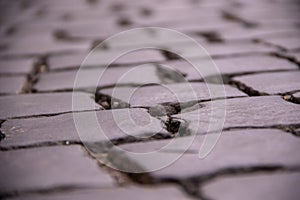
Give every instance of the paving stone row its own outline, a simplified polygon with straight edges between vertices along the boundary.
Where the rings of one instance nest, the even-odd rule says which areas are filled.
[[[137,106],[144,107],[144,106],[149,107],[168,102],[185,102],[206,100],[210,100],[210,93],[209,89],[217,91],[223,89],[221,85],[216,84],[194,83],[185,84],[181,83],[176,83],[174,84],[162,85],[141,87],[137,89],[136,87],[122,87],[110,89],[104,89],[99,91],[101,94],[108,95],[128,103],[132,106],[139,107]],[[225,86],[226,97],[242,97],[247,95],[241,92],[235,88],[229,86]],[[220,93],[219,96],[213,96],[216,98],[224,98]]]
[[[176,139],[176,146],[165,147],[170,141],[166,140],[135,144],[131,144],[121,145],[121,148],[129,152],[149,152],[158,150],[164,147],[156,156],[160,159],[166,159],[173,156],[174,157],[179,155],[179,158],[173,163],[161,169],[151,172],[152,176],[157,179],[182,179],[192,177],[202,176],[215,173],[222,170],[232,168],[250,168],[256,166],[275,166],[288,167],[299,166],[300,161],[295,150],[299,144],[300,140],[294,136],[275,129],[261,129],[253,130],[250,129],[246,130],[241,130],[224,132],[214,149],[205,159],[199,159],[198,153],[205,136],[200,135],[195,138],[187,153],[180,156],[185,151],[185,145],[189,140],[189,138]],[[134,157],[128,153],[128,159],[131,159],[140,166],[146,169],[150,169],[156,164],[144,158]],[[109,159],[124,168],[129,166],[122,166],[126,160],[123,155],[116,150],[112,150]],[[123,158],[124,162],[120,162],[116,158]],[[288,144],[289,148],[285,148]]]
[[[270,44],[276,45],[283,48],[283,49],[288,50],[296,50],[300,48],[299,42],[299,38],[296,36],[295,38],[291,37],[292,38],[269,38],[267,39],[263,38],[262,40]]]
[[[84,70],[80,71],[76,70],[61,72],[56,72],[41,74],[38,82],[34,87],[35,90],[40,92],[51,91],[60,91],[84,89],[100,87],[105,87],[117,85],[133,85],[156,84],[169,82],[177,82],[177,79],[172,80],[172,73],[174,77],[179,76],[179,73],[174,70],[168,68],[164,68],[167,73],[161,73],[158,67],[154,64],[139,65],[141,66],[114,68],[106,68]],[[164,74],[171,74],[171,79],[167,77],[164,77]],[[140,75],[141,73],[145,73],[145,75]],[[90,79],[86,79],[87,76]]]
[[[32,94],[28,95],[28,94],[5,96],[0,96],[0,118],[3,119],[22,117],[30,116],[47,115],[63,113],[67,112],[78,111],[97,110],[101,109],[101,106],[96,104],[91,94],[83,93],[75,93],[69,92],[67,93],[62,93],[40,94]],[[72,107],[72,96],[73,94],[75,99],[76,97],[80,103],[76,111]]]
[[[299,120],[296,115],[299,111],[299,106],[293,104],[285,101],[279,97],[254,97],[250,98],[227,99],[227,105],[230,109],[228,110],[225,123],[224,128],[263,127],[271,127],[277,125],[288,125],[299,124]],[[4,148],[9,148],[21,146],[36,145],[47,142],[51,143],[71,141],[74,142],[80,142],[80,138],[76,132],[75,122],[73,120],[73,113],[49,117],[21,119],[13,119],[5,121],[1,127],[1,131],[6,135],[6,139],[2,142],[0,146]],[[168,134],[165,130],[162,129],[162,125],[159,121],[152,117],[143,109],[130,109],[130,113],[135,123],[140,124],[146,123],[149,119],[154,120],[148,128],[149,129],[137,130],[131,126],[132,122],[127,117],[127,109],[99,111],[97,113],[98,121],[109,139],[116,140],[130,135],[135,136],[146,134],[153,134],[157,133]],[[194,110],[179,114],[181,118],[189,122],[189,128],[194,133],[205,134],[207,130],[210,113],[210,102],[203,103],[203,107],[199,108],[201,112],[197,114],[198,110]],[[124,127],[120,126],[117,122],[113,120],[115,116],[119,116],[121,121],[127,121],[128,126]],[[82,119],[90,117],[90,113],[80,113]],[[87,126],[87,132],[94,133],[97,129]],[[249,119],[252,115],[256,115],[255,119]],[[265,102],[270,102],[267,106]],[[48,125],[50,122],[53,126]],[[240,109],[244,106],[244,110]],[[251,106],[246,109],[250,104]],[[276,108],[275,110],[271,108]]]
[[[181,199],[298,199],[298,190],[300,161],[296,151],[299,146],[300,109],[299,84],[299,3],[295,0],[230,0],[209,0],[193,1],[170,0],[158,1],[135,0],[126,2],[119,0],[108,1],[88,0],[57,0],[47,1],[25,0],[21,1],[1,1],[0,62],[0,198],[7,199],[160,199],[164,198]],[[220,128],[209,127],[214,111],[224,111],[213,105],[226,105],[223,132],[210,154],[204,159],[199,159],[199,150],[206,137],[214,135]],[[143,29],[129,38],[104,41],[114,34],[134,28],[146,27],[170,28],[186,34],[204,47],[211,58],[207,59],[207,55],[202,55],[185,39],[158,32],[154,28]],[[150,170],[157,164],[155,159],[168,160],[179,157],[175,162],[158,170],[140,174],[120,172],[100,163],[104,160],[113,166],[123,169]],[[187,62],[174,53],[189,59],[199,67],[212,58],[221,73],[211,72],[201,75]],[[138,159],[128,152],[145,153],[159,150],[156,158],[149,161],[146,156]],[[95,116],[107,138],[95,138],[100,130],[92,124]],[[115,147],[109,145],[102,149],[100,145],[109,140],[128,153],[122,153]],[[75,116],[84,126],[83,132],[79,132]],[[77,98],[80,104],[74,109],[72,98]],[[186,150],[183,146],[192,139],[194,143]],[[122,52],[132,49],[136,50],[119,57]],[[94,148],[90,155],[84,145]],[[139,49],[156,46],[162,49]],[[224,91],[225,95],[215,94],[214,91]],[[225,84],[220,84],[218,77],[222,77]],[[176,146],[165,147],[172,141]],[[103,46],[96,46],[103,40]],[[104,68],[114,60],[110,67]]]
[[[281,94],[295,91],[299,90],[300,86],[299,78],[300,72],[299,70],[292,72],[278,72],[266,73],[249,75],[239,76],[232,80],[237,81],[261,93],[268,94]],[[279,82],[275,85],[273,85],[274,82]]]
[[[288,60],[266,55],[259,55],[257,56],[255,55],[253,56],[233,57],[214,59],[214,61],[219,70],[222,75],[236,75],[250,73],[256,73],[269,71],[290,70],[297,70],[298,68],[297,64],[288,61]],[[203,78],[195,69],[191,64],[182,60],[175,60],[166,62],[166,65],[171,67],[186,75],[185,76],[186,80],[190,81],[193,80],[200,80]],[[202,60],[200,59],[191,59],[193,62],[201,64]],[[213,76],[219,75],[217,73],[212,71],[210,75]]]
[[[86,42],[75,42],[70,43],[62,41],[57,41],[50,35],[45,35],[41,36],[34,36],[36,37],[31,36],[19,38],[13,38],[5,42],[9,43],[8,47],[4,50],[0,52],[1,57],[2,56],[27,56],[40,55],[54,53],[60,53],[74,51],[82,51],[87,50],[90,48],[90,44]],[[4,43],[3,45],[8,45]],[[35,45],[30,45],[34,43]]]
[[[4,122],[1,127],[1,131],[6,135],[6,139],[0,144],[1,148],[14,148],[30,146],[38,146],[42,144],[53,143],[59,143],[73,142],[77,143],[84,142],[89,142],[84,135],[78,135],[72,113],[69,113],[60,115],[48,117],[20,119],[12,119]],[[136,136],[136,137],[148,134],[151,135],[158,133],[165,134],[169,134],[164,130],[163,130],[159,120],[150,116],[145,109],[122,109],[118,110],[106,110],[95,112],[98,119],[98,123],[108,139],[115,140],[128,137],[129,136]],[[92,126],[92,124],[87,122],[85,130],[91,134],[97,134],[98,131],[97,127]],[[147,123],[151,120],[150,126],[141,130],[134,129],[134,123],[142,125]],[[87,119],[91,117],[91,113],[80,113],[81,119]],[[132,119],[128,118],[128,111]],[[118,118],[118,122],[114,120]],[[120,123],[124,124],[123,127]]]
[[[270,96],[266,97],[237,98],[226,100],[226,116],[223,128],[238,127],[266,127],[278,124],[279,125],[299,124],[298,113],[300,109],[298,105],[285,101],[281,97],[277,96]],[[201,133],[201,132],[206,133],[208,126],[208,122],[212,119],[208,118],[213,115],[211,111],[213,105],[209,102],[203,103],[204,107],[193,110],[192,111],[178,114],[178,116],[190,122],[190,127],[193,131]],[[223,101],[222,99],[217,101]]]

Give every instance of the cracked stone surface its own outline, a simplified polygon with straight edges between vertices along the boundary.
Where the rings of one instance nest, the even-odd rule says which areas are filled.
[[[246,130],[228,131],[223,133],[215,147],[205,159],[199,159],[198,154],[199,149],[205,137],[201,135],[196,137],[187,152],[181,156],[178,160],[165,168],[152,172],[151,175],[155,178],[185,178],[203,175],[207,175],[228,168],[249,168],[255,166],[299,166],[300,160],[296,150],[300,144],[300,140],[294,136],[279,130],[273,129],[259,129],[255,130],[247,129]],[[125,150],[133,152],[150,152],[159,149],[169,143],[171,141],[156,141],[140,144],[131,144],[120,146]],[[162,159],[179,154],[185,151],[181,146],[187,142],[187,138],[177,138],[176,146],[169,147],[158,153],[159,158]],[[147,169],[152,166],[152,162],[141,159],[142,160],[135,159],[134,162]],[[110,154],[117,156],[113,150]],[[129,154],[128,159],[133,159]]]
[[[261,93],[272,94],[280,94],[295,91],[300,90],[300,80],[299,82],[300,72],[298,71],[295,71],[291,72],[278,72],[248,75],[236,77],[233,80],[237,81]]]
[[[266,127],[274,125],[281,125],[298,124],[300,123],[299,116],[300,107],[298,105],[288,102],[284,100],[279,96],[272,96],[268,97],[256,97],[244,98],[226,99],[226,114],[223,128],[242,127]],[[207,102],[203,103],[204,107],[187,112],[176,115],[174,116],[184,119],[190,123],[189,127],[193,132],[198,133],[205,133],[208,129],[208,125],[210,121],[209,117],[213,116],[211,112],[211,103]]]
[[[21,119],[13,119],[5,121],[1,126],[0,130],[7,137],[0,143],[0,147],[5,148],[15,148],[27,146],[41,145],[44,143],[62,143],[71,142],[90,141],[83,135],[78,135],[72,113],[63,114],[61,115],[48,117]],[[111,140],[115,140],[128,137],[129,136],[140,136],[148,134],[152,135],[157,133],[168,134],[165,130],[162,129],[161,124],[159,120],[150,116],[145,109],[121,109],[119,110],[109,110],[97,111],[96,114],[97,120],[106,137]],[[86,131],[90,134],[99,134],[98,129],[88,122],[86,122]],[[79,113],[76,115],[80,120],[88,119],[93,115],[90,113]],[[136,129],[136,124],[140,126],[147,125],[148,128],[144,127],[143,129]]]
[[[1,1],[0,39],[0,199],[131,199],[298,199],[300,160],[298,155],[300,130],[299,39],[299,3],[295,0],[190,0],[156,0],[152,1],[140,0],[125,1],[117,0],[59,0],[45,1],[24,0],[20,1]],[[217,138],[214,132],[222,129],[223,133],[206,159],[199,159],[199,151],[205,139]],[[158,32],[154,27],[169,29],[185,34],[185,38]],[[136,33],[126,38],[115,37],[114,41],[108,39],[114,35],[134,28]],[[195,47],[188,41],[188,37],[199,44],[210,55],[200,55]],[[160,157],[165,162],[175,159],[174,163],[169,163],[152,170]],[[144,173],[121,172],[107,165],[131,171],[153,170]],[[198,73],[187,61],[196,63],[203,75]],[[187,150],[183,147],[194,135],[195,139]],[[76,108],[71,94],[76,95],[79,104]],[[136,152],[140,159],[132,157],[131,151]],[[161,150],[153,157],[148,152]],[[105,65],[117,58],[105,71]],[[121,154],[118,147],[130,151]],[[181,58],[175,53],[180,53],[187,58]],[[132,52],[124,56],[119,53]],[[166,147],[171,142],[176,145]],[[215,71],[213,63],[219,68]],[[188,88],[187,81],[193,88]],[[211,120],[215,113],[217,118]]]
[[[44,147],[37,149],[24,149],[12,151],[0,152],[2,163],[1,161],[0,173],[2,178],[0,182],[2,192],[11,192],[29,190],[34,190],[36,189],[41,190],[54,187],[83,186],[105,187],[109,187],[113,186],[113,181],[110,176],[100,170],[96,162],[87,155],[80,146],[71,146],[67,147]]]
[[[276,200],[285,199],[295,200],[299,198],[299,191],[297,186],[300,181],[300,172],[290,173],[291,174],[281,173],[270,174],[262,175],[264,174],[238,176],[234,177],[230,177],[222,178],[206,185],[203,187],[203,191],[204,195],[210,198],[215,199],[241,199],[239,198],[248,199],[272,199]]]
[[[137,85],[152,84],[165,83],[164,77],[159,76],[159,72],[156,66],[151,64],[147,64],[136,67],[108,68],[107,70],[103,69],[96,69],[82,70],[79,75],[77,75],[78,70],[62,72],[57,72],[49,73],[41,75],[39,81],[34,88],[38,91],[49,91],[66,90],[79,89],[94,88],[97,86],[104,87],[111,86],[117,84],[129,85],[132,84]],[[177,72],[167,69],[171,74],[173,73],[177,74]],[[76,85],[75,86],[76,75],[78,76]],[[100,75],[101,79],[99,80]],[[178,80],[174,80],[175,82]]]
[[[217,94],[212,97],[216,98],[237,97],[248,96],[235,88],[229,86],[225,86],[224,93],[222,85],[214,84],[209,84],[209,88],[205,83],[176,83],[178,84],[173,84],[153,86],[149,86],[137,88],[133,87],[123,87],[111,89],[106,89],[100,90],[100,93],[114,97],[128,103],[132,106],[153,106],[157,104],[168,102],[183,102],[203,100],[208,100],[212,98],[210,95],[209,89]]]
[[[91,94],[83,93],[74,93],[74,97],[80,101],[80,109],[79,107],[75,110],[73,110],[72,105],[72,93],[54,93],[50,94],[36,94],[12,96],[0,96],[0,118],[2,119],[18,117],[26,116],[39,115],[47,115],[67,112],[76,111],[83,111],[90,110],[101,109],[101,106],[97,105],[92,98]]]

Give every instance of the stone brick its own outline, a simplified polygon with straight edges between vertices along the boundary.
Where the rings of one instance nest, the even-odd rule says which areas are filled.
[[[231,57],[219,59],[215,59],[213,60],[219,70],[221,74],[230,75],[258,72],[272,71],[283,70],[293,70],[298,69],[297,65],[284,59],[279,58],[271,56],[259,56],[253,55],[255,56]],[[201,80],[202,78],[199,73],[195,70],[191,64],[182,60],[177,61],[172,61],[166,62],[166,65],[179,71],[186,75],[186,80]],[[199,59],[193,59],[192,61],[198,63],[200,67],[203,60]],[[210,76],[217,75],[216,72],[212,71]]]
[[[86,89],[100,87],[104,87],[111,86],[117,84],[124,85],[128,85],[132,84],[137,85],[164,83],[166,79],[160,73],[157,66],[153,64],[146,64],[141,66],[133,67],[110,67],[105,70],[104,68],[84,70],[80,71],[80,75],[77,79],[78,83],[74,88],[75,78],[78,70],[62,72],[57,72],[42,74],[39,78],[39,82],[33,87],[38,91],[52,91],[80,89]],[[179,74],[176,72],[171,70],[165,69],[170,74]],[[99,81],[101,73],[103,73],[100,81]],[[172,80],[175,82],[178,80]]]
[[[249,75],[239,76],[234,78],[233,80],[237,81],[244,84],[249,87],[261,93],[274,94],[284,93],[293,91],[300,90],[300,83],[299,79],[300,75],[300,71],[292,71],[290,72],[278,72],[266,73]]]
[[[68,37],[73,38],[86,39],[90,40],[95,39],[106,39],[111,36],[120,32],[128,30],[129,27],[125,27],[127,26],[121,27],[116,24],[117,23],[112,23],[109,25],[106,23],[100,23],[96,21],[95,23],[88,23],[84,22],[80,24],[73,24],[63,27],[57,30],[62,30]]]
[[[132,106],[153,106],[157,104],[168,102],[183,102],[204,100],[208,100],[212,98],[210,95],[208,88],[215,90],[213,91],[223,91],[223,86],[216,84],[194,83],[177,83],[175,84],[148,86],[138,88],[134,87],[118,87],[111,89],[106,89],[100,90],[100,93],[114,97],[128,103]],[[247,96],[247,95],[232,87],[225,84],[224,97],[222,92],[220,92],[213,97],[214,98],[221,98],[241,96]]]
[[[226,99],[226,113],[225,120],[223,128],[242,127],[265,127],[277,125],[281,125],[298,124],[300,121],[299,114],[300,108],[298,105],[288,102],[284,100],[279,96],[266,96],[262,97],[252,97],[242,98]],[[212,117],[211,102],[204,102],[202,108],[194,110],[190,112],[182,113],[179,115],[175,115],[175,117],[178,117],[190,122],[189,128],[195,133],[204,133],[208,130],[208,126],[210,122],[210,117]],[[218,106],[221,105],[223,100],[219,100],[217,103]]]
[[[29,74],[33,69],[34,63],[34,59],[29,58],[24,58],[22,59],[2,59],[0,62],[0,74]]]
[[[119,146],[125,150],[131,152],[148,152],[157,151],[160,147],[166,147],[155,155],[157,159],[168,159],[171,157],[176,157],[184,153],[180,158],[173,163],[151,173],[154,178],[167,178],[176,179],[207,175],[226,169],[234,168],[236,169],[240,168],[242,169],[254,167],[277,166],[283,166],[288,167],[299,166],[300,160],[296,150],[300,143],[299,139],[292,135],[275,129],[243,129],[245,130],[227,131],[222,134],[217,144],[208,155],[203,159],[199,159],[198,154],[200,148],[204,140],[205,136],[199,135],[194,139],[192,144],[186,152],[182,145],[187,144],[188,138],[175,138],[177,146],[167,147],[165,146],[171,141],[167,140],[123,145]],[[123,155],[114,150],[110,154],[110,160],[116,163],[129,163],[127,159],[145,169],[149,170],[157,163],[143,158],[140,160],[127,153]],[[124,160],[121,162],[117,160],[121,154]],[[128,155],[125,160],[124,155]]]
[[[82,147],[78,146],[64,146],[60,147],[46,147],[0,152],[1,160],[0,172],[1,176],[0,184],[2,193],[7,193],[23,191],[44,190],[60,187],[85,187],[89,186],[96,187],[111,187],[114,183],[111,177],[100,169],[96,161],[92,160],[84,151]]]
[[[70,52],[75,51],[82,51],[87,50],[90,48],[90,44],[86,42],[71,42],[73,43],[67,42],[57,41],[53,38],[47,35],[44,35],[46,36],[23,38],[13,38],[10,40],[6,41],[8,48],[0,52],[0,55],[4,56],[9,55],[9,56],[14,55],[40,55],[54,53]],[[37,45],[32,45],[32,44],[36,44]]]
[[[13,119],[5,121],[1,126],[0,131],[5,134],[5,139],[0,143],[0,147],[7,148],[13,148],[25,146],[30,146],[42,144],[53,143],[79,142],[82,140],[85,142],[90,142],[83,137],[85,136],[79,135],[75,126],[74,117],[72,113],[65,114],[62,114],[57,116],[21,119]],[[111,140],[117,140],[115,139],[125,138],[129,135],[134,136],[159,133],[163,133],[168,134],[162,128],[159,120],[152,117],[143,109],[129,109],[130,116],[127,115],[128,109],[119,109],[117,110],[109,110],[97,111],[96,115],[98,122],[107,138]],[[93,133],[97,134],[99,130],[88,120],[92,115],[89,113],[82,113],[76,113],[76,118],[82,118],[82,123],[86,124],[86,132],[91,134]],[[137,129],[135,124],[141,126],[145,125],[144,129],[138,128]],[[128,125],[124,128],[122,124]],[[151,124],[147,124],[151,121]]]
[[[217,30],[221,36],[224,40],[241,40],[259,38],[263,37],[264,38],[272,38],[282,36],[295,35],[299,35],[299,31],[295,25],[293,25],[286,23],[288,24],[282,25],[280,27],[272,25],[258,26],[259,27],[248,28],[239,26],[234,28],[230,28],[230,27],[218,30]]]
[[[299,198],[300,193],[297,186],[299,185],[300,181],[300,172],[294,172],[289,173],[262,174],[252,175],[231,176],[219,179],[208,184],[203,187],[203,191],[204,195],[210,198],[215,199],[246,199],[268,199],[279,200],[283,199],[296,200]]]
[[[217,9],[214,7],[208,7],[200,13],[197,7],[191,7],[187,9],[178,7],[177,8],[171,9],[156,9],[151,16],[152,17],[141,17],[133,16],[133,21],[138,24],[145,26],[150,26],[154,24],[158,24],[175,21],[185,20],[188,22],[190,21],[187,19],[191,19],[191,15],[195,19],[201,20],[201,18],[204,22],[203,18],[210,19],[215,18],[220,16],[220,13],[216,12]]]
[[[179,34],[172,34],[171,30],[167,31],[168,30],[157,30],[154,26],[153,28],[149,27],[144,29],[140,28],[141,29],[135,29],[135,31],[128,34],[125,34],[126,37],[117,37],[107,41],[102,42],[109,48],[113,50],[122,49],[141,49],[149,47],[158,46],[163,46],[169,44],[175,45],[182,44],[189,42],[190,42],[190,39],[188,39]]]
[[[160,26],[178,31],[187,34],[188,36],[192,36],[192,38],[199,40],[197,36],[201,35],[203,33],[207,33],[220,29],[224,29],[232,27],[234,24],[221,18],[219,17],[221,16],[209,17],[198,18],[196,17],[192,17],[188,16],[190,17],[179,19],[181,20],[173,20],[161,21],[157,23]]]
[[[201,43],[200,41],[200,45],[207,51],[209,55],[214,57],[221,56],[222,56],[245,55],[272,52],[277,50],[276,48],[267,46],[261,44],[249,43]],[[196,48],[186,45],[182,45],[178,51],[177,51],[173,48],[173,44],[168,44],[170,45],[165,45],[165,48],[169,49],[171,52],[182,55],[185,58],[202,58],[207,56],[205,55],[199,55],[199,50],[201,50],[200,46]],[[174,44],[174,46],[176,45],[178,44]]]
[[[25,76],[15,76],[11,77],[0,77],[0,94],[17,94],[21,92],[22,92],[23,87],[26,81],[26,80]]]
[[[88,110],[101,109],[101,107],[95,103],[90,94],[82,93],[75,93],[75,98],[80,99],[81,105],[80,109],[72,110],[72,92],[69,93],[62,93],[40,94],[34,94],[11,96],[4,96],[0,97],[0,119],[19,117],[31,116],[36,115],[46,115],[55,114],[74,111],[83,111]]]
[[[145,50],[132,52],[123,56],[122,57],[120,52],[116,50],[112,51],[108,50],[109,51],[97,51],[100,53],[95,53],[95,56],[91,56],[87,57],[89,53],[76,53],[72,54],[64,55],[53,56],[49,58],[48,63],[51,70],[57,70],[73,68],[78,68],[81,66],[82,68],[91,67],[100,67],[98,68],[104,67],[112,61],[108,59],[111,58],[111,55],[115,55],[116,57],[121,56],[121,57],[113,62],[113,64],[120,65],[137,64],[151,62],[161,62],[165,60],[163,56],[158,51],[154,50]]]

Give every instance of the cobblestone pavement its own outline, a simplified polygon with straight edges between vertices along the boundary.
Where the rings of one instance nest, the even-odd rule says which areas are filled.
[[[50,199],[216,199],[275,199],[298,200],[300,196],[300,158],[299,154],[300,140],[300,38],[300,2],[296,0],[157,0],[150,1],[142,0],[123,1],[119,0],[21,0],[15,1],[1,0],[0,81],[0,199]],[[217,74],[202,77],[186,62],[170,52],[150,49],[134,52],[117,59],[106,71],[94,94],[91,90],[95,76],[103,67],[110,55],[118,54],[123,47],[139,45],[136,39],[108,43],[95,60],[91,58],[82,70],[85,80],[73,87],[77,71],[90,50],[102,41],[116,33],[133,28],[148,26],[165,27],[185,33],[201,44],[209,53],[218,67],[222,76],[226,93],[226,116],[222,134],[216,146],[205,159],[198,159],[198,151],[207,133],[212,102],[225,101],[221,96],[211,99],[206,85],[216,88],[223,86],[213,81]],[[179,143],[196,134],[196,139],[189,149],[174,163],[159,170],[147,173],[128,173],[115,170],[103,164],[100,159],[117,167],[137,167],[147,170],[151,165],[126,155],[121,156],[107,146],[104,151],[93,154],[87,151],[77,133],[73,118],[74,112],[83,117],[94,110],[110,141],[127,151],[144,152],[156,151],[173,140]],[[138,131],[133,131],[131,137],[122,131],[114,121],[113,111],[122,117],[128,109],[138,124],[152,119],[154,123]],[[197,62],[203,59],[197,56],[194,49],[178,39],[169,41],[173,46],[182,46],[184,55]],[[111,90],[122,76],[139,64],[145,64],[136,72],[137,76],[120,81],[117,95]],[[179,155],[185,150],[178,146],[158,153],[166,157]],[[165,84],[183,98],[179,105],[175,97],[160,84]],[[72,106],[72,90],[82,104],[74,110]],[[186,90],[184,79],[190,81],[196,97]],[[148,34],[149,39],[164,47],[164,41],[157,40],[155,34]],[[129,101],[126,95],[140,85],[145,85],[137,90]],[[133,135],[150,133],[150,137],[142,139]],[[85,132],[93,132],[94,128],[86,124]],[[173,67],[164,70],[158,63]],[[125,124],[131,124],[130,119],[123,119]]]

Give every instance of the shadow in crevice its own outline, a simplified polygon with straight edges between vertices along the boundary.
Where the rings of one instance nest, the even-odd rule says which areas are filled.
[[[6,137],[4,133],[2,133],[1,128],[2,125],[5,121],[0,120],[0,142],[6,138],[4,137]]]
[[[97,91],[95,95],[95,102],[100,105],[105,109],[107,110],[116,109],[129,108],[130,106],[131,105],[127,103],[120,100],[116,98],[114,98],[108,95],[102,94],[101,92]]]

